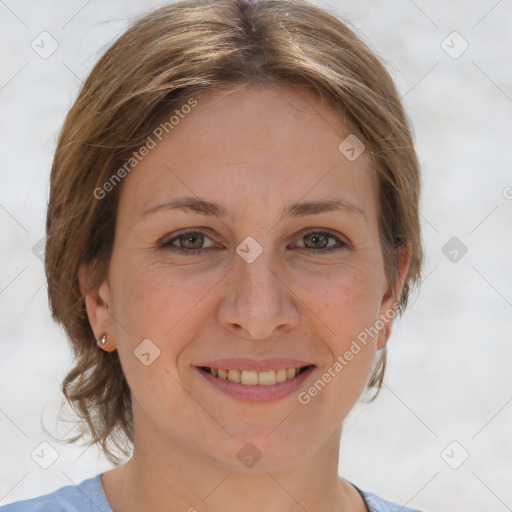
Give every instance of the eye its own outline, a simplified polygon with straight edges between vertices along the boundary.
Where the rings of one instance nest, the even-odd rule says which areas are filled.
[[[350,244],[342,240],[337,236],[329,232],[321,231],[310,231],[302,236],[298,241],[306,241],[302,245],[306,248],[306,252],[310,254],[322,254],[334,252],[344,249],[351,248]],[[329,244],[328,239],[335,240],[335,244]],[[314,247],[307,247],[310,245]]]
[[[186,231],[164,242],[160,243],[160,247],[172,251],[190,254],[200,254],[203,250],[202,246],[205,239],[212,240],[200,231]],[[179,245],[174,245],[177,240]]]
[[[200,255],[204,250],[215,248],[216,244],[204,232],[197,230],[189,230],[176,235],[160,243],[159,248],[186,255]],[[349,249],[351,245],[330,232],[313,230],[303,234],[299,241],[304,241],[302,246],[297,244],[296,247],[303,247],[305,252],[309,254],[319,255]],[[207,247],[202,247],[206,240],[213,242]],[[330,239],[336,242],[329,244]]]

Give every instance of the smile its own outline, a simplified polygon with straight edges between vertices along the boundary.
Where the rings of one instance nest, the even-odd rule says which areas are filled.
[[[208,363],[206,361],[194,367],[197,373],[210,389],[232,398],[246,402],[263,402],[281,399],[299,392],[304,381],[315,371],[316,365],[302,361],[286,360],[275,360],[259,361],[226,359]]]
[[[250,370],[224,369],[222,368],[198,367],[202,370],[209,373],[219,379],[228,380],[232,382],[250,386],[259,385],[269,386],[277,383],[281,383],[294,378],[302,372],[308,369],[311,365],[301,367],[281,368],[273,370],[259,372]]]

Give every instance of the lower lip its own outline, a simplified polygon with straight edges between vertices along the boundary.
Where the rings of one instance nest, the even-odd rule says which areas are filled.
[[[272,385],[249,385],[233,382],[227,379],[221,379],[211,374],[196,367],[196,370],[209,382],[225,393],[235,398],[250,402],[261,402],[277,400],[288,396],[298,391],[301,385],[309,376],[316,367],[310,366],[292,379]]]

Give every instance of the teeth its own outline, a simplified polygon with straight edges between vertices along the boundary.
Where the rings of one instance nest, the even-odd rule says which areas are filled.
[[[294,368],[282,368],[275,370],[261,372],[242,370],[230,370],[211,368],[209,370],[211,374],[219,378],[229,380],[236,383],[241,383],[247,385],[273,385],[277,382],[282,382],[294,378],[299,372],[301,368],[298,367]]]
[[[276,382],[276,372],[274,371],[267,371],[265,372],[259,372],[258,377],[258,383],[261,385],[274,385]]]
[[[229,370],[227,374],[227,378],[231,381],[237,383],[239,383],[241,380],[241,372],[238,370]]]
[[[258,377],[258,372],[252,371],[243,371],[245,370],[241,371],[241,383],[248,385],[257,385],[259,380]]]
[[[286,368],[281,368],[277,370],[276,371],[276,382],[284,382],[286,379]]]

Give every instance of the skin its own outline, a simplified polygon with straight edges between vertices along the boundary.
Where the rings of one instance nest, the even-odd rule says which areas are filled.
[[[266,403],[246,403],[225,395],[204,380],[192,366],[202,360],[226,357],[289,357],[309,361],[318,367],[300,389],[305,391],[348,349],[354,339],[393,306],[402,289],[410,254],[405,253],[400,277],[392,289],[387,285],[378,233],[378,217],[374,176],[367,152],[351,163],[337,148],[350,132],[330,105],[305,89],[245,87],[228,94],[213,91],[197,96],[198,105],[141,161],[122,183],[113,252],[107,280],[86,295],[86,308],[95,335],[107,334],[107,350],[117,349],[132,393],[135,435],[133,456],[127,463],[104,474],[101,482],[114,511],[236,511],[255,512],[367,510],[363,500],[351,484],[337,474],[342,423],[368,382],[377,349],[383,347],[391,331],[391,319],[308,405],[299,404],[296,394]],[[143,210],[158,203],[182,196],[195,196],[222,204],[234,216],[223,219],[165,208],[141,217]],[[362,209],[366,218],[342,210],[280,220],[281,210],[295,202],[340,198]],[[160,241],[171,241],[180,248],[179,230],[198,228],[206,237],[195,246],[182,237],[180,247],[205,249],[201,255],[180,255],[158,245]],[[160,349],[160,356],[146,367],[132,353],[143,339],[149,339]],[[236,247],[250,235],[264,248],[262,254],[250,264],[237,254]],[[337,245],[337,240],[316,241],[307,236],[311,230],[327,230],[351,246],[329,254],[324,247]],[[263,454],[257,465],[247,469],[236,454],[249,441]],[[87,279],[87,268],[80,268],[81,284]]]

